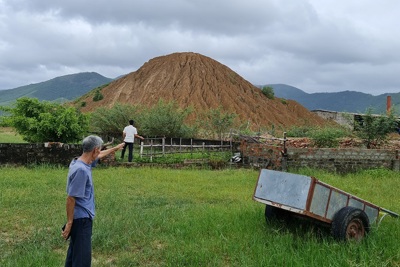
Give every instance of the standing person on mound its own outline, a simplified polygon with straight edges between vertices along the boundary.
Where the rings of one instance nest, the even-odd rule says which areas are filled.
[[[140,140],[144,140],[144,137],[138,135],[137,129],[134,126],[134,122],[133,120],[129,120],[129,125],[124,128],[123,133],[123,137],[125,144],[121,153],[121,159],[123,159],[125,154],[126,149],[127,145],[129,149],[128,160],[128,162],[132,162],[133,156],[133,152],[134,138],[136,137],[142,139]]]

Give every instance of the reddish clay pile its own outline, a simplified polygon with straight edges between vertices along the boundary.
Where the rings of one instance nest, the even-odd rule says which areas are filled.
[[[295,101],[279,99],[269,99],[262,94],[261,90],[224,65],[208,57],[195,53],[176,53],[165,56],[157,57],[147,62],[139,69],[113,82],[100,91],[104,98],[99,101],[93,101],[93,92],[79,99],[77,103],[85,102],[85,106],[80,109],[85,112],[90,112],[99,107],[111,107],[117,103],[125,104],[153,106],[161,99],[167,102],[174,101],[182,108],[192,106],[196,113],[222,107],[224,111],[237,114],[242,123],[249,123],[252,129],[266,128],[272,126],[285,128],[295,125],[322,125],[327,122],[311,112]]]

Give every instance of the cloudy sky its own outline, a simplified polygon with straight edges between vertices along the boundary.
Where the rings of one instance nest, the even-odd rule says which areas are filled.
[[[225,0],[23,0],[0,0],[0,89],[9,89],[24,85],[45,81],[59,76],[83,72],[96,72],[110,78],[135,71],[152,58],[176,52],[196,52],[212,58],[227,66],[253,84],[283,83],[297,87],[309,93],[318,92],[332,92],[350,90],[368,93],[375,95],[400,91],[400,0],[394,0]]]

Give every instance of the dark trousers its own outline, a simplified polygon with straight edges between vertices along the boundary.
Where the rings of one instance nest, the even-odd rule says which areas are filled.
[[[125,142],[125,144],[121,153],[121,158],[124,158],[125,153],[127,146],[128,148],[128,162],[132,162],[133,158],[133,144],[135,143],[131,143]]]
[[[71,230],[70,238],[70,242],[65,263],[65,267],[91,267],[91,257],[92,247],[91,243],[92,231],[92,220],[88,218],[82,218],[80,219],[74,219]]]

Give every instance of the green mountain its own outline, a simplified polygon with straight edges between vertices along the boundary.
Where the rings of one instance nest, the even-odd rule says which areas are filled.
[[[95,72],[84,72],[86,73],[81,73],[62,76],[43,82],[19,87],[7,90],[0,90],[0,106],[6,106],[12,104],[17,99],[21,97],[28,97],[37,98],[40,100],[65,102],[66,101],[72,100],[83,95],[93,89],[97,87],[111,82],[113,79],[105,77]]]
[[[268,84],[263,86],[269,86],[273,88],[275,96],[279,98],[290,99],[295,100],[305,107],[310,110],[324,110],[346,112],[365,113],[368,108],[372,108],[373,112],[379,114],[386,112],[386,108],[387,96],[390,95],[392,100],[391,103],[394,110],[399,114],[400,98],[400,93],[387,94],[387,93],[376,96],[364,93],[352,91],[346,91],[330,93],[313,93],[309,94],[295,87],[283,84]]]

